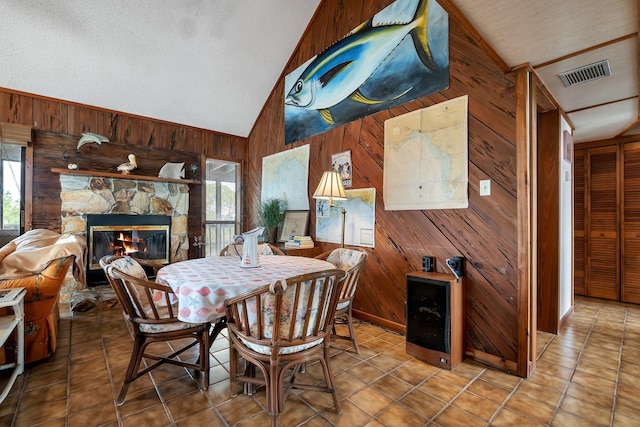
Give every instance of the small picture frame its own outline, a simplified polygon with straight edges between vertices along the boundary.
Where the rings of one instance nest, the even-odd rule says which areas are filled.
[[[310,212],[309,210],[289,210],[285,211],[279,242],[286,242],[293,236],[303,236],[307,235]]]

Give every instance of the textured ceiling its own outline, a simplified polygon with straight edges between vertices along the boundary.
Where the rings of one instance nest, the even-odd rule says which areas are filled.
[[[0,87],[16,90],[241,136],[248,135],[258,115],[318,5],[320,0],[156,0],[136,1],[114,0],[1,0],[0,5]],[[574,141],[580,142],[607,138],[637,132],[638,110],[638,0],[452,0],[510,67],[530,62],[575,127]],[[557,73],[609,58],[613,76],[567,88],[561,85]]]
[[[574,126],[574,141],[579,142],[598,140],[638,132],[633,128],[638,122],[638,0],[508,0],[452,0],[502,59],[512,68],[527,63],[533,66],[541,79],[565,112]],[[565,88],[557,74],[599,61],[607,58],[611,66],[612,76]]]
[[[108,0],[1,0],[0,6],[0,87],[6,88],[222,132],[246,137],[318,5],[320,0],[148,0],[144,1]]]

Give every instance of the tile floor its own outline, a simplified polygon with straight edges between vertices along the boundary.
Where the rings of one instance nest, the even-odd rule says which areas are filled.
[[[404,354],[404,337],[367,323],[360,323],[356,329],[362,354],[357,355],[343,342],[337,341],[332,363],[342,401],[343,415],[334,414],[329,394],[306,392],[289,397],[279,420],[283,426],[512,426],[640,426],[640,358],[640,306],[576,297],[575,312],[568,326],[558,336],[538,333],[539,366],[531,378],[524,380],[467,360],[453,371],[438,369]],[[125,404],[119,407],[114,405],[129,357],[131,341],[119,307],[72,314],[62,306],[59,347],[54,356],[43,362],[30,366],[13,387],[10,395],[0,406],[0,426],[250,426],[268,425],[263,390],[252,396],[229,397],[227,337],[219,337],[212,347],[211,387],[204,391],[189,371],[178,367],[163,367],[132,383]],[[319,371],[310,365],[306,375],[317,375]]]

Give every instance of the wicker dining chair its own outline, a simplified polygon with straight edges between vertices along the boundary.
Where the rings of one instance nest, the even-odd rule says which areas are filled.
[[[243,247],[242,243],[231,243],[222,248],[218,256],[236,256],[241,257],[243,252],[242,251]],[[260,243],[258,246],[259,255],[284,255],[284,252],[278,247],[272,244],[268,243]]]
[[[337,414],[342,413],[334,379],[330,366],[330,339],[333,320],[338,299],[346,274],[343,270],[333,269],[291,277],[226,300],[225,305],[230,344],[230,395],[235,396],[237,392],[236,381],[254,386],[261,385],[266,386],[267,409],[272,418],[272,425],[276,426],[285,400],[290,389],[314,390],[331,393]],[[304,384],[297,382],[295,378],[301,364],[318,360],[324,372],[324,384]],[[259,379],[250,368],[238,374],[239,355],[252,367],[257,367],[263,376]]]
[[[347,277],[340,296],[336,311],[333,329],[333,337],[347,340],[352,342],[356,353],[359,354],[359,348],[353,326],[352,306],[360,275],[368,257],[368,253],[360,249],[338,248],[331,251],[325,252],[314,258],[325,260],[331,263],[337,268],[341,269],[347,272]],[[342,322],[347,324],[349,335],[341,335],[337,333],[335,326],[335,322]]]
[[[134,342],[133,349],[123,384],[116,404],[123,405],[130,383],[161,365],[166,363],[196,370],[204,374],[204,388],[209,386],[209,371],[210,323],[188,323],[179,320],[172,304],[175,296],[171,288],[148,280],[142,264],[153,266],[149,263],[126,256],[110,255],[100,258],[100,263],[121,306],[125,317],[130,322]],[[179,347],[177,350],[160,354],[147,352],[147,347],[151,344],[160,342],[171,342],[174,347],[165,347],[169,349]],[[199,345],[197,360],[192,362],[177,358],[196,345]],[[140,371],[140,366],[143,358],[155,361]]]

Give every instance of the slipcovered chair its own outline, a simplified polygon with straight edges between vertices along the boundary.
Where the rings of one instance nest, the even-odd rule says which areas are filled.
[[[224,247],[220,252],[219,256],[242,256],[242,250],[243,246],[242,243],[231,243]],[[282,250],[276,246],[268,243],[260,244],[258,246],[258,255],[284,255]]]
[[[353,326],[352,311],[352,304],[361,272],[366,262],[368,255],[365,251],[358,249],[338,248],[318,255],[314,258],[325,260],[331,263],[336,267],[347,272],[347,277],[340,296],[336,311],[335,320],[346,322],[349,331],[349,335],[339,335],[336,330],[334,321],[333,332],[333,337],[352,341],[356,354],[360,354]]]
[[[174,311],[174,294],[172,289],[168,286],[149,281],[142,264],[153,267],[152,263],[135,260],[129,256],[109,255],[100,259],[100,263],[121,306],[125,317],[132,326],[134,345],[122,388],[117,400],[118,405],[123,405],[130,383],[161,365],[166,363],[192,369],[204,373],[204,388],[209,386],[209,371],[210,323],[190,323],[180,321]],[[156,342],[172,342],[174,347],[180,347],[169,355],[148,353],[147,347]],[[196,345],[200,345],[196,362],[189,362],[178,359],[179,356]],[[143,358],[155,361],[144,369],[139,370]]]
[[[330,364],[330,343],[331,329],[338,299],[346,273],[338,268],[324,271],[291,277],[226,300],[225,305],[230,342],[230,390],[232,397],[237,394],[236,381],[251,385],[264,385],[266,389],[267,409],[272,418],[272,425],[276,427],[289,389],[313,390],[331,393],[337,414],[342,413]],[[301,365],[316,360],[321,364],[324,374],[324,384],[302,384],[294,381]],[[262,372],[262,378],[256,378],[252,369],[248,369],[242,374],[238,374],[238,356],[242,356],[251,368],[257,367]],[[290,374],[285,381],[286,373]]]
[[[15,238],[0,248],[0,289],[23,287],[27,290],[24,300],[25,322],[25,336],[24,345],[25,363],[36,362],[51,356],[57,350],[57,336],[59,316],[58,304],[60,299],[60,290],[65,282],[68,271],[72,270],[75,278],[81,286],[85,286],[85,270],[86,242],[83,236],[68,234],[62,234],[46,229],[33,229]],[[14,339],[10,338],[0,350],[0,365],[13,358]]]

